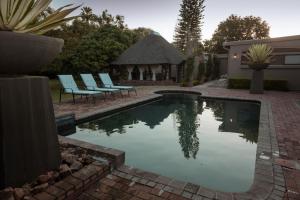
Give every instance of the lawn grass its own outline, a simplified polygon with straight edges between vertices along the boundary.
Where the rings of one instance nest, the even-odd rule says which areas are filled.
[[[55,103],[59,102],[59,98],[60,90],[61,86],[58,80],[56,79],[51,79],[50,81],[49,79],[49,84],[52,96],[52,99],[54,103]],[[72,95],[68,94],[63,94],[62,97],[62,101],[72,99]]]

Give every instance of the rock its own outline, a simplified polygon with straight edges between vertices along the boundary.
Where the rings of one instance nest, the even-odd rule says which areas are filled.
[[[3,190],[0,191],[0,199],[3,200],[15,200],[14,195],[14,189],[10,187],[8,188],[7,188]]]
[[[64,177],[71,174],[71,170],[69,166],[65,164],[62,164],[60,167],[60,172],[59,170],[60,176]]]
[[[77,160],[77,156],[74,155],[69,153],[62,153],[62,160],[66,163],[71,165],[73,162]]]
[[[43,183],[45,184],[38,185],[33,188],[32,188],[31,192],[34,194],[40,193],[44,191],[48,186],[48,183]]]
[[[75,161],[71,164],[70,168],[72,171],[76,171],[82,168],[82,166],[83,166],[81,162],[77,161]]]
[[[26,194],[23,188],[15,188],[14,191],[14,196],[16,200],[20,200],[23,199],[23,198]]]
[[[40,183],[44,183],[48,182],[51,178],[51,175],[50,177],[48,173],[47,175],[40,175],[38,178],[38,182]]]

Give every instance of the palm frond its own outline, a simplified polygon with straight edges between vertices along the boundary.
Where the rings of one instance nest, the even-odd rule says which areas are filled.
[[[71,8],[72,4],[69,4],[58,9],[41,21],[37,20],[39,15],[48,8],[52,0],[0,0],[0,31],[7,30],[24,33],[35,33],[39,34],[44,33],[59,26],[59,25],[75,18],[76,17],[71,17],[67,18],[65,17],[82,5]]]

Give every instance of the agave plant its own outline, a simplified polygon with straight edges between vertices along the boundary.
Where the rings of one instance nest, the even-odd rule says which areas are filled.
[[[75,18],[76,17],[72,17],[64,18],[80,6],[72,7],[72,4],[67,5],[62,7],[58,9],[48,16],[41,20],[37,20],[40,15],[48,8],[52,0],[0,0],[0,31],[11,31],[23,33],[43,34],[50,30],[54,29],[63,23]]]
[[[246,57],[248,60],[248,64],[251,65],[262,65],[269,64],[271,60],[272,56],[271,55],[273,51],[273,49],[269,46],[265,44],[253,44],[249,49],[246,55]]]

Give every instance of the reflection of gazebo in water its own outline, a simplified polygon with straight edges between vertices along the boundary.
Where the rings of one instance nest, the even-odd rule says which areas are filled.
[[[146,106],[148,107],[147,109],[143,109],[143,107],[141,107],[138,109],[134,110],[134,112],[133,114],[136,119],[143,122],[152,129],[153,129],[169,116],[169,115],[175,111],[176,107],[173,105],[165,105],[160,103],[158,104],[150,104]]]
[[[172,79],[178,81],[183,74],[183,66],[184,58],[183,54],[176,49],[173,45],[169,43],[162,37],[157,33],[152,33],[136,43],[129,48],[122,54],[113,62],[111,64],[115,66],[126,67],[128,74],[128,80],[150,80],[154,81],[159,80],[168,80]]]

